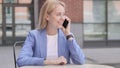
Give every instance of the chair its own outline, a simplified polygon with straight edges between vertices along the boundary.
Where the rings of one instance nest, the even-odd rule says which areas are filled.
[[[16,59],[16,46],[19,46],[17,45],[21,46],[23,46],[21,45],[25,42],[23,41],[18,41],[14,43],[13,48],[13,52],[14,60],[14,64],[15,68],[17,68]]]

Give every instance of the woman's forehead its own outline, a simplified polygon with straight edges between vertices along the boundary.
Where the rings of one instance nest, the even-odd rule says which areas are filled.
[[[65,8],[61,5],[57,5],[55,9],[54,8],[53,12],[65,12]]]

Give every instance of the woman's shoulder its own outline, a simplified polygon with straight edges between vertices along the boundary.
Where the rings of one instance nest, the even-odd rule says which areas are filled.
[[[33,29],[35,30],[30,30],[29,33],[33,35],[39,34],[39,35],[45,32],[45,30],[43,29]]]

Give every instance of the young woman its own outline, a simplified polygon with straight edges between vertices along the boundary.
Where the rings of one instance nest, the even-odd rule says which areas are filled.
[[[40,12],[40,27],[41,28],[30,31],[24,43],[24,45],[17,60],[17,63],[19,67],[21,66],[38,65],[58,64],[62,64],[60,65],[66,64],[70,64],[70,58],[74,64],[83,64],[85,61],[85,57],[81,49],[77,43],[73,35],[70,31],[70,26],[71,22],[70,18],[68,18],[65,14],[65,5],[62,1],[56,0],[46,0],[46,1],[43,5]],[[66,28],[65,29],[62,25],[65,19],[69,22]]]

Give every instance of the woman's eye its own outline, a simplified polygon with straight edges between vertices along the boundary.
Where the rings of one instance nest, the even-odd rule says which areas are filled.
[[[65,15],[61,13],[59,13],[55,15],[59,16],[63,16]]]
[[[60,12],[59,14],[58,12],[57,16],[61,16]]]

